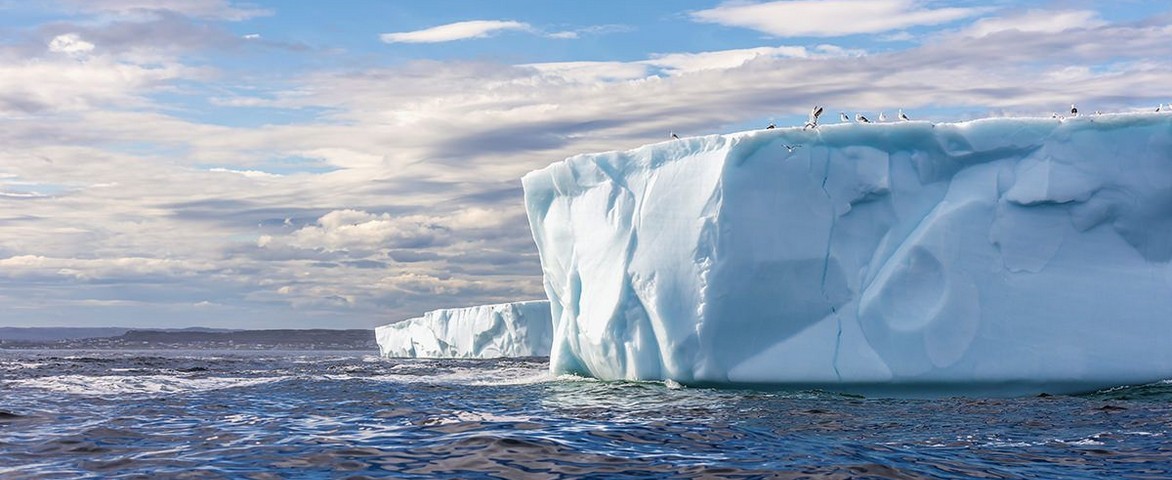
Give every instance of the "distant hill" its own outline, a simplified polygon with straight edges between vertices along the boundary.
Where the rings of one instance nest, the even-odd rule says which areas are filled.
[[[127,328],[110,327],[92,328],[55,328],[33,327],[0,327],[0,340],[27,341],[50,341],[89,338],[115,337],[122,335],[131,329]]]
[[[348,330],[313,329],[275,329],[271,330],[247,330],[219,332],[207,331],[130,330],[118,338],[126,342],[183,343],[206,342],[227,342],[247,344],[264,344],[303,345],[351,342],[357,340],[374,342],[373,331],[360,329]]]
[[[33,349],[294,349],[317,350],[378,350],[373,330],[354,329],[350,330],[307,329],[237,330],[220,330],[203,328],[160,330],[144,330],[120,328],[89,329],[9,329],[12,330],[38,330],[33,332],[26,331],[16,332],[23,336],[17,338],[0,336],[0,348]]]
[[[96,338],[105,338],[121,336],[134,329],[123,327],[0,327],[0,340],[44,342],[51,341]],[[216,329],[201,327],[191,327],[180,329],[162,329],[162,331],[189,332],[221,332],[234,331],[227,329]]]

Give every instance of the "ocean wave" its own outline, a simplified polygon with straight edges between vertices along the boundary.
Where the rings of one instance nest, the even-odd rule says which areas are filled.
[[[7,389],[26,388],[45,390],[66,394],[100,396],[134,394],[171,394],[218,390],[259,385],[275,382],[289,377],[264,377],[260,378],[216,377],[190,378],[166,375],[106,375],[98,376],[76,375],[60,375],[43,377],[11,380],[4,383]]]

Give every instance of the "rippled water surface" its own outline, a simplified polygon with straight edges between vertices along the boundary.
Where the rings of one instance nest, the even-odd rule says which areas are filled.
[[[91,352],[0,351],[0,478],[158,477],[177,478],[645,478],[649,477],[774,478],[1172,478],[1172,384],[1167,382],[1076,397],[1065,396],[1001,399],[900,400],[863,398],[822,392],[765,392],[668,387],[660,383],[603,382],[549,376],[544,359],[483,361],[386,360],[350,352]]]

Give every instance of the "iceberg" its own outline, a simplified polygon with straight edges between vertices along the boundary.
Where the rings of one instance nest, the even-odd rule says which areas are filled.
[[[552,339],[552,324],[549,301],[525,301],[521,302],[437,310],[428,312],[422,316],[386,325],[376,328],[375,335],[382,356],[400,358],[487,358],[549,356]]]
[[[905,122],[774,129],[673,140],[627,151],[577,155],[523,177],[527,213],[539,253],[553,320],[552,372],[631,380],[671,380],[689,384],[802,387],[861,393],[1013,395],[1080,392],[1172,378],[1172,114],[1129,113],[1065,118],[995,118],[956,123]]]

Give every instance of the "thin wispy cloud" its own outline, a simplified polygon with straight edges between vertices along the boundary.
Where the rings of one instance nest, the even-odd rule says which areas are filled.
[[[56,0],[57,7],[73,12],[127,16],[148,16],[163,12],[170,12],[192,17],[214,20],[241,21],[253,18],[272,15],[273,10],[234,3],[229,0],[105,0],[101,1],[79,0]]]
[[[980,19],[961,31],[963,35],[971,37],[981,37],[1001,32],[1019,32],[1058,33],[1073,29],[1095,28],[1106,25],[1097,12],[1089,10],[1071,10],[1065,11],[1043,10],[1031,10],[1023,13]]]
[[[691,18],[695,21],[756,30],[779,37],[834,37],[856,34],[880,33],[917,26],[942,24],[974,16],[989,10],[982,8],[951,7],[931,8],[917,0],[782,0],[762,3],[727,2],[715,8],[691,12]]]
[[[386,43],[439,43],[478,38],[485,38],[504,31],[532,31],[533,27],[527,23],[508,20],[473,20],[452,23],[415,31],[392,33],[384,33],[379,36],[380,40]]]

